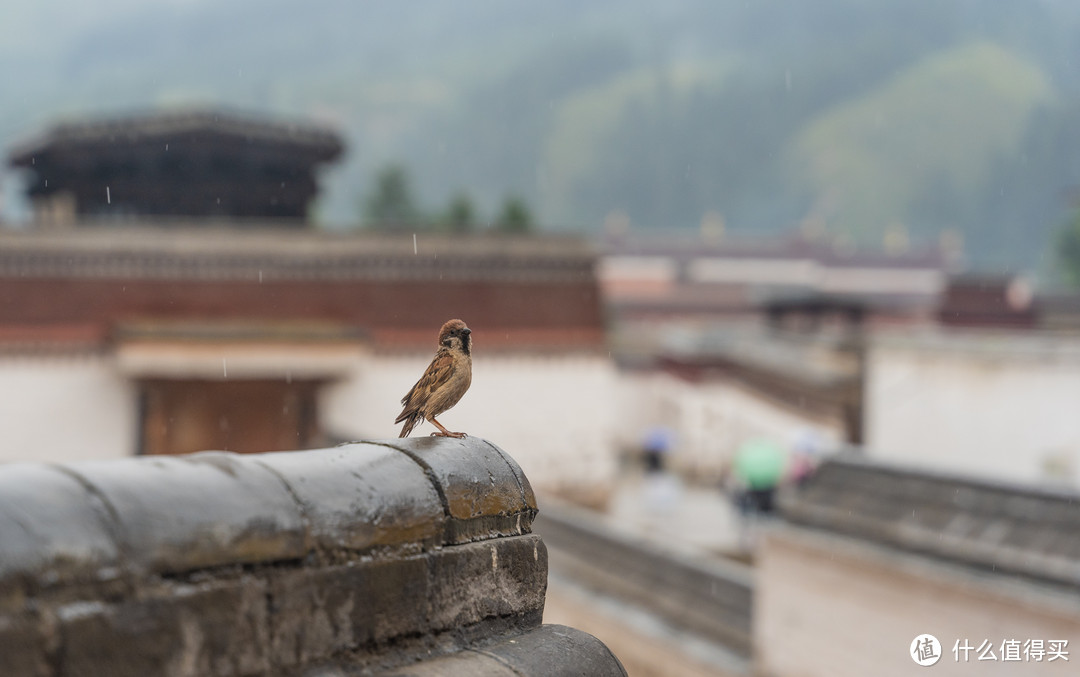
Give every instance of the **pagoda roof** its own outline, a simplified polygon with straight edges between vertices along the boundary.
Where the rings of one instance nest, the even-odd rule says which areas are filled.
[[[345,149],[341,137],[334,130],[308,123],[270,120],[260,116],[223,111],[191,109],[171,111],[138,113],[104,118],[56,123],[43,132],[16,145],[8,155],[11,166],[30,167],[39,155],[68,148],[114,144],[119,140],[134,143],[195,135],[200,136],[241,138],[246,141],[302,149],[316,162],[327,162],[337,159]]]

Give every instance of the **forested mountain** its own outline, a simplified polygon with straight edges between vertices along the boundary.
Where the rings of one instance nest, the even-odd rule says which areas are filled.
[[[1054,230],[1073,207],[1080,181],[1080,3],[1063,0],[814,0],[545,1],[465,0],[356,1],[352,0],[167,0],[163,2],[57,0],[53,3],[6,3],[0,10],[0,146],[64,117],[181,105],[217,105],[328,121],[343,130],[349,145],[348,160],[328,174],[319,219],[333,228],[354,225],[376,169],[397,162],[410,172],[417,194],[434,211],[464,190],[488,218],[507,194],[521,194],[544,227],[596,232],[609,214],[621,212],[638,228],[696,229],[707,212],[733,232],[764,233],[797,228],[855,245],[880,246],[886,233],[916,241],[932,241],[945,229],[963,234],[968,255],[978,262],[1036,267]]]

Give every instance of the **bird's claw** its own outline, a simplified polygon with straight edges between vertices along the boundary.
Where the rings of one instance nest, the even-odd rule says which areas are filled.
[[[464,439],[468,437],[466,433],[458,432],[442,433],[444,432],[432,432],[429,436],[436,437],[449,437],[459,439]]]

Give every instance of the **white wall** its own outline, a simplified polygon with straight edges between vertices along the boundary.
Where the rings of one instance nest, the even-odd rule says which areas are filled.
[[[438,418],[445,427],[488,439],[514,456],[535,488],[573,493],[608,492],[615,475],[615,457],[613,440],[615,371],[607,357],[581,356],[524,357],[520,356],[477,356],[474,360],[473,378],[470,390],[455,407]],[[395,356],[375,355],[359,364],[352,376],[326,389],[320,404],[324,428],[333,434],[349,438],[396,438],[402,426],[392,423],[401,410],[400,400],[427,368],[431,356]],[[412,436],[425,436],[436,430],[428,422],[414,430]]]
[[[935,335],[915,338],[885,337],[875,342],[868,355],[867,408],[867,447],[870,455],[890,462],[1011,481],[1042,482],[1076,485],[1080,475],[1080,340],[1018,335]]]
[[[0,356],[0,462],[23,461],[62,462],[88,459],[122,457],[135,453],[136,435],[136,396],[134,387],[117,372],[110,357],[85,355],[79,356]]]
[[[611,489],[617,467],[613,435],[615,375],[613,364],[604,356],[553,356],[549,357],[487,356],[475,359],[472,387],[462,401],[439,419],[448,428],[489,439],[516,458],[535,487],[601,501]],[[0,461],[62,462],[86,459],[128,456],[136,452],[137,408],[135,383],[117,370],[113,358],[97,356],[25,356],[0,359]],[[353,439],[396,438],[401,427],[392,423],[400,411],[399,401],[427,367],[430,356],[360,355],[341,365],[345,377],[322,390],[320,404],[321,426],[331,434]],[[436,429],[425,423],[412,434],[423,437]]]

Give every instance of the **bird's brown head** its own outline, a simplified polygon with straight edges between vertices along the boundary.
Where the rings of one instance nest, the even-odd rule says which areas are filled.
[[[439,345],[449,348],[453,348],[459,345],[466,354],[471,354],[471,331],[461,319],[451,319],[442,326],[439,333]]]

